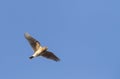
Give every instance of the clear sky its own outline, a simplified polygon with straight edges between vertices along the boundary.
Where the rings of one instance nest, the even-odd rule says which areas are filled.
[[[120,0],[0,0],[0,49],[1,53],[0,58],[0,79],[120,79]],[[41,42],[42,46],[48,46],[49,51],[53,52],[62,60],[59,62],[55,62],[42,57],[35,58],[29,61],[29,56],[33,55],[33,51],[26,39],[25,40],[24,35],[25,31],[29,33],[34,37]]]

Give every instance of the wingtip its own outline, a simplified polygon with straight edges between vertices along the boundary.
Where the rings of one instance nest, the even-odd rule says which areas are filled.
[[[31,35],[27,32],[25,32],[24,35],[25,37],[29,37]]]
[[[59,62],[60,62],[60,59],[57,59],[54,61]]]
[[[57,56],[54,60],[53,58],[54,61],[59,62],[60,60]]]

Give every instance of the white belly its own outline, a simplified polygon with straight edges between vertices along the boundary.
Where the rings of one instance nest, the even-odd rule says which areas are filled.
[[[32,56],[36,57],[40,55],[42,52],[41,50],[37,50]]]

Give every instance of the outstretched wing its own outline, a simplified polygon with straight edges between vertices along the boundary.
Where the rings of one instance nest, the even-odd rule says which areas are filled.
[[[31,36],[29,35],[31,34],[26,33],[24,34],[26,39],[27,39],[34,51],[36,51],[40,46],[40,45],[39,41],[38,41]]]
[[[51,52],[47,51],[46,52],[42,54],[42,56],[47,58],[50,59],[54,60],[55,61],[60,61],[60,59]]]

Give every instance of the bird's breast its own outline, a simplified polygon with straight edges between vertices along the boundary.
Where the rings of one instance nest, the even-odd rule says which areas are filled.
[[[42,51],[43,50],[39,49],[32,55],[35,57],[39,56],[42,52]]]

